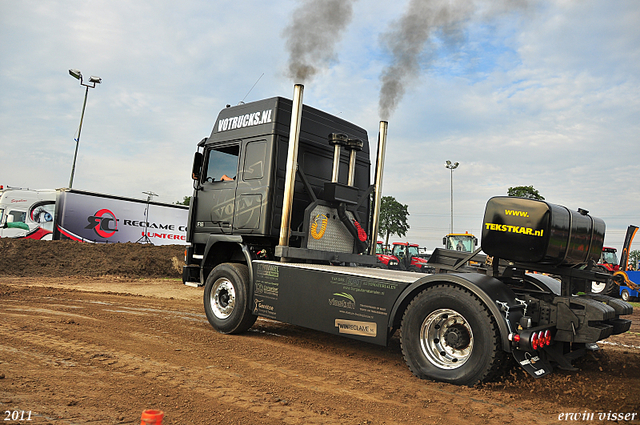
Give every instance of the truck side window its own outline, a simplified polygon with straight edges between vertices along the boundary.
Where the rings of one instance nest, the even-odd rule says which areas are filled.
[[[259,141],[247,143],[245,150],[244,169],[243,180],[261,179],[264,175],[264,169],[266,154],[266,141]]]
[[[221,147],[209,150],[207,154],[206,164],[206,173],[205,180],[209,182],[220,181],[228,181],[235,180],[237,174],[239,150],[239,145],[229,146]]]

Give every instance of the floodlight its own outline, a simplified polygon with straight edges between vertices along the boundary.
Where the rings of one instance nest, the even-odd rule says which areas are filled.
[[[81,71],[76,69],[69,69],[69,74],[75,78],[80,80],[82,77]]]

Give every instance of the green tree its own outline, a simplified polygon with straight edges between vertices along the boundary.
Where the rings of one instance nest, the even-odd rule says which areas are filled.
[[[190,204],[191,196],[184,196],[183,201],[178,201],[174,203],[177,205],[184,205],[189,206]]]
[[[507,191],[507,195],[513,197],[519,197],[538,200],[544,200],[545,198],[541,196],[537,189],[532,186],[518,186],[514,187],[510,187]]]
[[[400,203],[392,196],[383,196],[381,200],[378,235],[385,238],[385,245],[389,245],[389,236],[393,234],[397,235],[399,237],[404,237],[410,227],[407,221],[409,214],[408,209],[408,205],[404,205]]]
[[[629,253],[629,264],[633,266],[635,270],[638,266],[638,262],[640,261],[640,250],[634,250]]]

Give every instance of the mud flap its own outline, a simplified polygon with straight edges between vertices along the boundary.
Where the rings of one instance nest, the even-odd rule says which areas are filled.
[[[552,372],[552,366],[543,354],[535,352],[531,352],[517,349],[513,349],[513,355],[519,365],[525,369],[529,374],[535,378],[540,378]]]

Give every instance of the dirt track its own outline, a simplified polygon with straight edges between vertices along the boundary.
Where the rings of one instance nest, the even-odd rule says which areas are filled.
[[[389,347],[380,347],[262,319],[244,336],[227,336],[216,333],[207,322],[202,307],[202,290],[183,286],[178,279],[138,279],[133,272],[106,276],[95,266],[91,272],[95,277],[71,277],[37,270],[13,272],[13,266],[2,259],[0,266],[0,409],[4,420],[14,411],[31,412],[31,423],[73,424],[139,424],[142,410],[156,407],[166,413],[164,424],[325,424],[429,424],[510,423],[535,424],[558,423],[559,413],[595,413],[593,423],[600,423],[598,413],[640,413],[640,402],[637,393],[640,383],[640,312],[635,312],[632,331],[609,340],[619,345],[606,344],[597,356],[589,356],[577,364],[581,372],[560,372],[536,381],[516,369],[503,381],[469,389],[415,379],[404,363],[397,338]],[[41,242],[28,248],[55,256],[56,249],[77,250],[74,255],[90,259],[96,247]],[[158,251],[156,264],[173,264],[175,251],[143,247],[146,256]],[[0,256],[5,260],[10,247],[0,241]],[[640,423],[637,414],[634,421],[624,419],[618,423]]]

